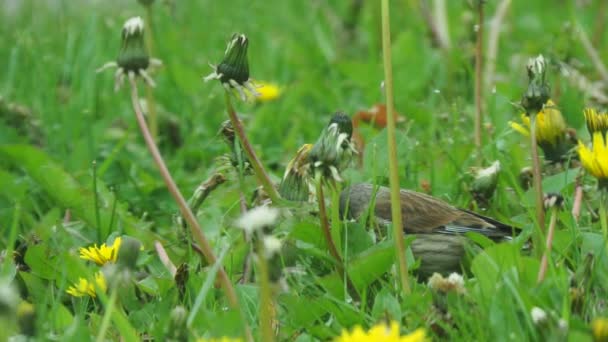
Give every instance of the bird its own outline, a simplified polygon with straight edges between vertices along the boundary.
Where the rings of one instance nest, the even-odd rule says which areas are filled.
[[[429,195],[410,190],[400,189],[400,196],[403,231],[407,234],[415,235],[416,239],[410,245],[414,257],[419,258],[421,263],[417,273],[419,277],[426,278],[434,273],[446,274],[462,271],[461,262],[465,252],[466,237],[463,235],[468,232],[475,232],[485,236],[495,241],[502,241],[511,239],[519,229],[515,227],[465,209],[458,208],[444,201]],[[378,223],[386,225],[391,223],[391,212],[390,189],[386,187],[365,183],[359,183],[346,188],[341,193],[339,207],[341,217],[349,219],[358,219],[367,214],[375,194],[375,204],[374,215]]]

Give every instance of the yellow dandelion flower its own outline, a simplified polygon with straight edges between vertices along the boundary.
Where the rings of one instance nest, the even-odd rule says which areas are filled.
[[[536,131],[538,144],[542,146],[548,144],[554,146],[556,146],[564,136],[567,127],[564,119],[560,111],[556,107],[554,101],[548,100],[545,106],[538,114],[536,118]],[[522,124],[511,121],[509,123],[510,127],[523,135],[529,136],[530,132],[530,118],[524,114],[521,115]]]
[[[588,131],[592,136],[594,132],[599,132],[606,133],[608,130],[608,113],[604,112],[605,113],[598,113],[594,108],[588,108],[583,111]]]
[[[591,324],[592,332],[594,341],[608,341],[608,318],[595,318]]]
[[[196,342],[242,342],[243,340],[239,338],[226,337],[224,336],[225,337],[213,338],[200,338],[196,339]]]
[[[594,132],[592,139],[592,147],[589,148],[579,140],[578,153],[583,167],[593,176],[601,182],[605,182],[608,181],[608,134],[604,134],[600,132]]]
[[[96,297],[96,285],[105,293],[107,289],[107,284],[104,276],[102,272],[97,272],[95,276],[94,282],[88,280],[84,278],[79,278],[78,282],[66,290],[67,293],[75,297],[82,297],[87,295],[94,298]]]
[[[258,94],[255,96],[250,92],[247,93],[249,100],[253,102],[267,102],[275,100],[281,95],[282,91],[280,87],[277,84],[260,81],[256,81],[255,84],[256,88],[255,89]]]
[[[116,237],[113,243],[109,248],[105,243],[98,247],[96,243],[93,247],[79,248],[80,258],[91,261],[95,262],[97,265],[101,266],[109,262],[115,263],[117,259],[118,253],[121,243],[121,237]]]
[[[424,329],[418,329],[412,333],[404,336],[400,336],[399,326],[397,322],[393,321],[389,325],[382,323],[376,325],[366,332],[360,326],[356,326],[351,332],[344,330],[341,335],[334,340],[334,342],[368,342],[372,341],[383,342],[424,342],[428,340]]]

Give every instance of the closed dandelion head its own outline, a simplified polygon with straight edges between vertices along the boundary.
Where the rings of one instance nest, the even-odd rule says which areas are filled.
[[[536,116],[536,128],[537,144],[543,150],[546,159],[552,162],[557,162],[568,158],[568,152],[572,146],[567,136],[567,126],[564,118],[561,112],[552,100],[548,100]],[[510,121],[509,124],[512,129],[525,136],[529,136],[531,124],[529,116],[522,112],[521,117],[521,123]]]
[[[591,148],[579,141],[577,150],[582,166],[594,177],[598,179],[599,188],[608,190],[608,133],[605,134],[598,131],[593,133],[592,138],[592,143]]]
[[[500,170],[500,161],[495,161],[492,165],[486,168],[482,168],[473,170],[474,176],[473,181],[471,185],[471,191],[476,199],[476,200],[481,201],[485,201],[491,198],[495,190],[497,185],[498,177]]]
[[[111,245],[109,246],[105,243],[98,247],[97,244],[90,247],[84,248],[79,249],[80,258],[91,261],[95,262],[97,265],[101,266],[107,263],[116,263],[118,255],[122,240],[121,237],[116,237]]]
[[[204,78],[205,82],[216,79],[219,80],[226,90],[230,92],[236,90],[243,101],[247,101],[247,95],[244,89],[247,89],[249,93],[255,96],[260,96],[250,79],[247,52],[249,42],[247,37],[243,34],[234,34],[228,44],[222,61],[217,65],[210,65],[214,70],[212,73]]]
[[[309,155],[313,145],[311,144],[305,144],[297,151],[296,155],[288,164],[278,190],[280,195],[287,200],[298,201],[305,201],[309,200],[314,192],[314,186],[312,183],[312,176]]]
[[[146,49],[144,39],[144,23],[141,17],[134,17],[127,20],[123,27],[121,35],[122,38],[121,47],[116,61],[108,62],[96,71],[99,72],[103,71],[109,68],[117,68],[115,75],[115,90],[118,90],[122,84],[126,75],[131,79],[133,79],[138,76],[142,77],[146,83],[153,87],[155,86],[154,80],[149,76],[148,72],[151,68],[161,66],[163,62],[154,58],[150,58]]]
[[[526,115],[539,112],[543,107],[545,103],[549,100],[550,93],[550,89],[546,81],[546,62],[543,56],[539,55],[538,57],[529,59],[527,66],[527,71],[529,80],[528,87],[522,98],[522,105],[526,110]]]
[[[351,119],[341,112],[337,112],[332,118],[329,124],[324,130],[319,138],[311,150],[309,157],[315,179],[321,179],[342,182],[341,172],[349,166],[353,155],[357,153],[355,148],[351,141],[353,128]]]
[[[69,287],[66,291],[69,294],[75,297],[89,296],[93,298],[97,297],[97,289],[98,289],[106,293],[107,289],[107,284],[104,276],[102,272],[95,273],[94,279],[91,280],[83,278],[79,278],[78,282]]]
[[[590,135],[592,135],[596,132],[600,132],[604,134],[608,131],[608,113],[604,112],[599,112],[592,108],[586,108],[583,112],[585,119],[586,125]]]

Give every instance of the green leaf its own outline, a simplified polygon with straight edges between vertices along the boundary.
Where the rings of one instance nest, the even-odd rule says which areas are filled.
[[[97,227],[94,193],[90,187],[81,185],[76,179],[66,172],[46,154],[38,148],[27,145],[6,145],[0,147],[0,158],[22,169],[55,201],[64,208],[69,208],[73,215],[87,223],[91,227]],[[121,203],[116,203],[116,217],[113,226],[122,225],[126,233],[135,237],[148,241],[155,237],[148,231],[144,232],[135,228],[141,225],[126,209]],[[100,226],[109,227],[112,219],[112,208],[115,200],[114,195],[99,179],[97,182],[100,217]],[[87,184],[93,184],[91,179]]]

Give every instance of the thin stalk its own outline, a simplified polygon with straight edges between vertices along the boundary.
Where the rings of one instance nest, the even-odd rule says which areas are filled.
[[[273,303],[269,277],[269,273],[267,261],[265,255],[264,246],[261,235],[257,244],[257,253],[254,257],[257,261],[259,290],[260,292],[260,317],[259,317],[261,333],[261,340],[271,342],[275,340],[275,337],[273,332],[272,323],[274,316],[272,308],[274,304]]]
[[[536,118],[538,113],[534,112],[529,113],[530,119],[530,123],[531,153],[533,173],[533,185],[535,194],[536,204],[537,223],[540,233],[544,232],[545,223],[544,200],[543,201],[544,196],[542,188],[541,168],[538,153],[536,133]]]
[[[271,199],[273,203],[277,204],[282,201],[276,189],[273,185],[267,173],[256,154],[247,137],[241,122],[238,118],[231,101],[230,94],[226,91],[225,96],[227,111],[230,120],[237,136],[241,142],[244,150],[248,158],[251,163],[255,173],[264,190]]]
[[[556,207],[551,207],[551,214],[549,228],[546,241],[546,247],[541,260],[541,263],[537,279],[537,283],[541,283],[544,279],[546,274],[552,249],[552,244],[554,236],[555,228],[557,220],[557,213],[558,211]]]
[[[150,85],[146,83],[145,88],[146,102],[148,111],[149,125],[152,136],[156,141],[158,137],[158,118],[155,104],[155,100],[153,94],[153,89]],[[148,34],[144,35],[144,39],[147,51],[150,56],[153,55],[153,41],[152,6],[150,5],[146,6],[146,11],[145,30]]]
[[[105,309],[104,315],[102,319],[101,325],[95,342],[101,342],[105,340],[105,336],[108,328],[109,328],[110,321],[112,316],[112,312],[114,311],[114,307],[116,303],[117,297],[117,293],[116,289],[112,289],[112,292],[109,299]]]
[[[182,215],[190,228],[192,234],[197,243],[200,247],[206,261],[210,264],[214,264],[217,259],[198,222],[183,196],[179,190],[166,166],[149,130],[139,103],[137,85],[133,77],[129,77],[131,88],[131,95],[132,105],[136,115],[137,121],[149,151],[169,191],[176,202]],[[223,267],[219,266],[218,276],[231,307],[240,311],[240,308],[235,290]],[[245,331],[249,331],[248,326]]]
[[[603,236],[606,243],[608,244],[608,222],[606,210],[606,206],[608,205],[607,200],[608,194],[608,190],[602,189],[600,189],[600,205],[599,209],[600,223]]]
[[[330,226],[328,220],[326,206],[324,196],[322,181],[317,181],[316,192],[317,200],[319,208],[319,216],[323,234],[331,255],[335,259],[337,271],[345,278],[348,291],[352,298],[359,302],[360,296],[354,284],[348,275],[342,259],[335,244],[330,230]]]
[[[391,197],[391,206],[393,233],[397,260],[399,267],[400,284],[403,291],[408,295],[411,291],[409,286],[407,262],[405,250],[404,235],[400,198],[400,190],[398,170],[397,152],[395,134],[395,121],[393,93],[393,81],[391,55],[390,22],[390,12],[388,0],[382,0],[381,4],[382,14],[382,34],[383,56],[386,101],[387,111],[387,125],[389,164],[389,176]]]
[[[476,44],[475,57],[475,105],[476,109],[475,114],[475,138],[474,138],[476,149],[477,160],[478,166],[481,166],[483,158],[482,157],[482,122],[483,118],[482,97],[482,83],[483,77],[482,73],[483,45],[483,26],[484,15],[483,6],[484,0],[478,0],[478,20]]]
[[[98,243],[102,243],[104,238],[103,234],[103,230],[101,225],[98,194],[97,187],[97,164],[94,159],[92,163],[93,173],[93,182],[94,200],[95,214]]]

